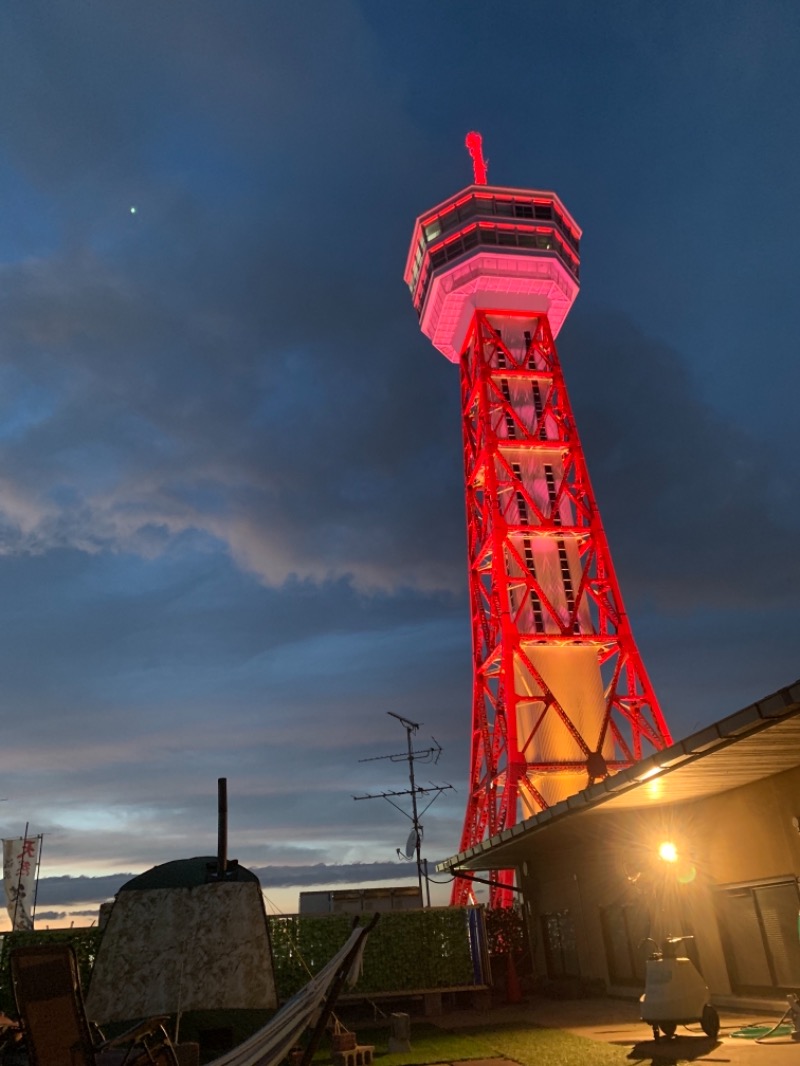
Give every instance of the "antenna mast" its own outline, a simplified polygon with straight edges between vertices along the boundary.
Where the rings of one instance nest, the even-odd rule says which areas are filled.
[[[393,712],[385,712],[390,716],[398,720],[407,732],[407,749],[405,753],[374,757],[358,760],[362,762],[388,760],[394,762],[407,761],[410,787],[406,790],[396,791],[384,791],[379,793],[354,796],[354,800],[382,798],[386,800],[412,822],[412,832],[409,842],[413,836],[421,903],[424,902],[423,891],[423,860],[421,856],[421,847],[423,827],[420,819],[442,792],[454,788],[449,784],[425,787],[416,785],[414,765],[416,761],[437,763],[443,749],[433,737],[433,746],[423,749],[414,749],[412,738],[421,725]],[[411,815],[398,804],[394,802],[394,797],[411,796],[412,811]],[[418,797],[433,794],[430,800],[420,813],[418,807]],[[430,905],[429,888],[427,894],[428,905]],[[427,868],[424,875],[427,888]],[[406,857],[410,857],[407,848]]]
[[[483,157],[482,136],[478,131],[470,131],[466,136],[465,141],[465,145],[472,159],[474,182],[476,184],[486,185],[488,178],[488,161]]]

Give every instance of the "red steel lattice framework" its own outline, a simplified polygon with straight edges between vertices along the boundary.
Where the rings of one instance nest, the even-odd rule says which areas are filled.
[[[520,808],[530,814],[641,758],[645,747],[660,748],[669,742],[669,734],[630,629],[589,478],[547,316],[479,313],[475,314],[461,364],[461,382],[474,673],[470,791],[461,843],[461,851],[517,822]],[[594,699],[588,717],[563,673],[574,668],[585,685],[594,682],[584,649],[590,649],[604,683],[602,705]],[[516,349],[502,341],[503,326],[516,317],[523,326],[524,344]],[[549,664],[551,649],[562,649],[561,663]],[[459,881],[456,896],[465,900],[469,885]]]
[[[571,409],[553,337],[577,294],[579,230],[554,194],[474,185],[418,221],[405,274],[425,331],[441,351],[460,366],[473,650],[473,699],[469,791],[460,852],[639,759],[648,751],[672,742],[629,626]],[[498,873],[489,898],[494,907],[511,903],[512,872]],[[472,897],[470,882],[456,879],[451,902],[462,905]]]

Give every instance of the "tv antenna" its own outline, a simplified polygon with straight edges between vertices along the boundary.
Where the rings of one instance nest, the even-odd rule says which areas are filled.
[[[354,796],[353,800],[361,800],[381,798],[386,800],[412,822],[412,828],[404,849],[397,848],[398,858],[416,858],[420,900],[423,901],[423,862],[425,866],[426,898],[430,907],[430,893],[427,875],[427,863],[421,856],[423,829],[421,818],[443,791],[454,789],[451,784],[422,786],[416,785],[415,762],[436,764],[442,752],[441,746],[432,736],[433,746],[415,750],[412,738],[421,725],[393,712],[386,713],[399,721],[407,732],[407,748],[405,752],[362,759],[358,762],[384,761],[397,762],[407,761],[410,787],[404,790],[389,790],[378,793]],[[404,796],[411,796],[411,814],[394,799]],[[418,802],[421,797],[431,797],[420,811]]]

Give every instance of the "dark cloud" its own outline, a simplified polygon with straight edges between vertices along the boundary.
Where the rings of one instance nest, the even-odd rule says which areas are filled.
[[[68,912],[52,910],[46,911],[41,911],[37,910],[36,917],[37,924],[41,929],[41,923],[46,923],[52,921],[56,921],[63,922],[68,916]],[[81,917],[86,916],[84,912],[81,912]]]
[[[683,613],[699,606],[751,610],[791,605],[800,574],[800,565],[792,548],[800,531],[800,475],[791,457],[776,450],[760,424],[747,417],[746,407],[737,422],[722,417],[677,349],[645,336],[626,316],[614,312],[576,313],[565,329],[561,344],[568,379],[607,529],[626,575],[625,587],[666,609]]]
[[[416,879],[416,868],[411,864],[400,862],[372,862],[368,863],[334,864],[318,863],[307,866],[285,866],[251,867],[265,890],[286,887],[308,888],[318,886],[388,881],[396,883],[412,876]],[[74,909],[82,903],[95,902],[99,903],[114,896],[133,875],[129,873],[89,877],[44,877],[39,880],[37,904],[68,906],[70,911],[41,910],[37,905],[36,917],[38,922],[53,921],[67,917],[96,917],[96,909]]]

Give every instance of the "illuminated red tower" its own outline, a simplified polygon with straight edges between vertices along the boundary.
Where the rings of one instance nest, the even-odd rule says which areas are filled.
[[[580,230],[555,193],[487,185],[479,141],[467,139],[475,164],[475,183],[421,216],[416,222],[405,273],[422,329],[438,350],[460,367],[474,676],[469,793],[460,850],[464,850],[672,742],[632,635],[587,470],[554,341],[578,292]],[[491,893],[492,906],[510,904],[512,873],[501,873]],[[471,894],[468,882],[456,880],[452,903],[466,903]]]

